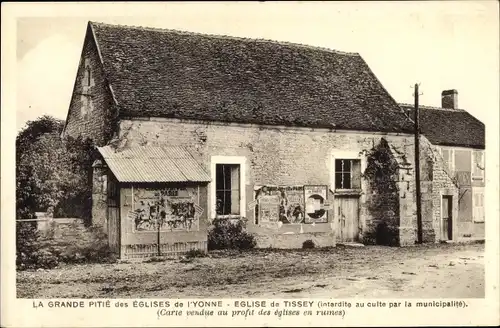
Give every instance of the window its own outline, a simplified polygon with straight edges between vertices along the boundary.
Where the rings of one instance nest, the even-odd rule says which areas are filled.
[[[473,162],[472,173],[472,177],[478,179],[483,179],[484,175],[484,152],[482,151],[473,151]]]
[[[86,86],[89,87],[91,86],[91,72],[90,67],[86,67]]]
[[[240,215],[240,164],[215,164],[216,172],[216,215]]]
[[[484,222],[485,217],[484,212],[484,190],[481,188],[482,189],[474,190],[473,195],[473,221],[476,222]]]
[[[335,189],[361,189],[361,159],[335,159]]]
[[[443,159],[444,164],[443,167],[448,171],[450,175],[453,175],[454,171],[454,153],[452,149],[442,149],[441,152]]]

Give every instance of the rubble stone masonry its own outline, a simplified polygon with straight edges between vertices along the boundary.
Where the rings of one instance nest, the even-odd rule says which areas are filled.
[[[107,83],[95,42],[91,38],[86,37],[82,52],[82,56],[78,68],[69,110],[64,134],[75,137],[79,136],[92,138],[99,146],[106,144],[112,136],[113,124],[115,115],[116,115],[112,93]],[[87,33],[91,33],[89,29]]]
[[[246,204],[253,200],[254,185],[283,185],[287,186],[317,184],[330,186],[332,173],[331,160],[332,151],[352,151],[361,152],[371,149],[384,137],[390,145],[405,155],[409,163],[408,167],[398,174],[399,202],[393,202],[394,209],[384,209],[399,216],[400,241],[402,245],[414,244],[416,239],[416,216],[414,175],[413,170],[413,136],[392,134],[334,131],[323,129],[299,128],[186,121],[176,119],[146,118],[144,119],[122,120],[119,125],[119,147],[132,147],[140,145],[164,145],[188,147],[201,163],[210,171],[211,156],[244,156],[246,160],[245,186],[246,190]],[[335,213],[330,213],[328,224],[305,225],[301,226],[286,224],[271,231],[267,228],[260,227],[253,222],[254,214],[252,208],[246,208],[246,216],[249,222],[248,229],[257,234],[260,247],[301,247],[302,242],[312,238],[318,246],[331,246],[335,244],[335,230],[331,223]],[[437,193],[443,190],[454,193],[451,180],[436,168],[438,164],[431,166],[421,165],[426,172],[423,176],[423,192],[426,196],[428,207],[424,221],[424,233],[426,241],[435,241],[437,210]],[[362,194],[360,198],[360,242],[374,218],[368,210],[366,200],[367,182],[362,178]],[[430,180],[433,175],[440,184],[433,187]],[[429,150],[421,152],[424,159]],[[329,199],[334,196],[330,189]],[[433,169],[432,175],[426,171]]]

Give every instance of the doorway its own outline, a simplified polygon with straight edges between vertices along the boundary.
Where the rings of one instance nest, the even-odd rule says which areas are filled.
[[[442,220],[442,231],[441,236],[443,240],[452,240],[453,238],[453,223],[452,210],[453,204],[452,200],[453,200],[452,196],[446,195],[442,197],[442,214],[441,212]]]
[[[334,206],[336,223],[337,239],[338,242],[355,242],[359,241],[359,196],[336,196],[335,199],[335,208]]]

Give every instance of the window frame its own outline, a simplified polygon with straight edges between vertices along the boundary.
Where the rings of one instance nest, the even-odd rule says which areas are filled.
[[[228,164],[226,163],[222,164],[218,163],[220,164],[215,164],[216,168],[216,179],[215,184],[216,200],[217,202],[217,196],[222,192],[224,200],[224,205],[229,204],[229,212],[232,212],[233,202],[233,192],[237,192],[238,196],[238,205],[241,193],[240,176],[241,169],[241,165],[237,164]],[[220,166],[222,170],[222,176],[222,180],[223,188],[220,188],[219,181],[217,181],[218,177],[218,166]],[[240,215],[231,213],[227,214],[217,214],[217,203],[216,206],[216,215],[223,216]],[[229,185],[226,185],[226,181],[225,177],[227,172],[229,175]],[[237,170],[237,178],[233,180],[233,170]],[[229,193],[229,203],[226,202],[226,194]],[[238,207],[238,212],[241,212],[239,206]],[[226,206],[222,210],[224,213]],[[236,188],[233,186],[237,185]]]
[[[211,156],[211,172],[210,195],[210,210],[211,220],[217,218],[241,218],[246,217],[246,157],[242,156]],[[240,203],[239,202],[240,211],[239,215],[217,215],[216,212],[216,164],[224,164],[231,165],[238,164],[240,170],[239,174],[240,182],[239,180]]]
[[[471,152],[471,179],[474,180],[484,181],[485,175],[485,154],[484,150],[478,149],[473,149]],[[479,171],[481,171],[481,175],[474,175],[474,173],[476,165],[475,157],[475,153],[480,153],[481,155],[482,162],[479,164],[484,168]]]
[[[484,223],[485,221],[485,212],[484,214],[485,208],[485,188],[483,187],[476,187],[472,189],[472,222],[475,223]],[[477,220],[476,217],[476,208],[480,208],[482,207],[483,209],[483,216],[482,220]],[[480,207],[476,206],[476,195],[478,194],[482,194],[482,206]]]
[[[363,189],[362,175],[366,167],[366,159],[361,152],[355,151],[332,150],[331,154],[330,169],[330,190],[334,193],[351,192],[355,191],[357,192]],[[335,174],[336,176],[335,164],[337,159],[346,160],[360,160],[360,189],[336,189],[336,179]]]
[[[450,176],[454,176],[455,172],[455,150],[454,148],[440,147],[439,151],[444,164],[448,164],[447,165],[443,165],[444,167],[450,175]],[[449,152],[449,159],[448,163],[446,162],[443,154],[444,150]]]

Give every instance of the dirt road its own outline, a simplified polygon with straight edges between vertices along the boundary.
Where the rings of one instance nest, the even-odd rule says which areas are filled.
[[[323,297],[348,298],[363,297],[380,298],[484,298],[484,244],[445,244],[402,248],[378,247],[335,248],[309,250],[256,250],[240,253],[211,253],[210,257],[194,259],[190,261],[169,260],[155,263],[134,263],[70,265],[51,270],[17,272],[17,296],[24,298],[56,298],[60,297],[93,298],[257,298],[266,297],[270,298]]]

